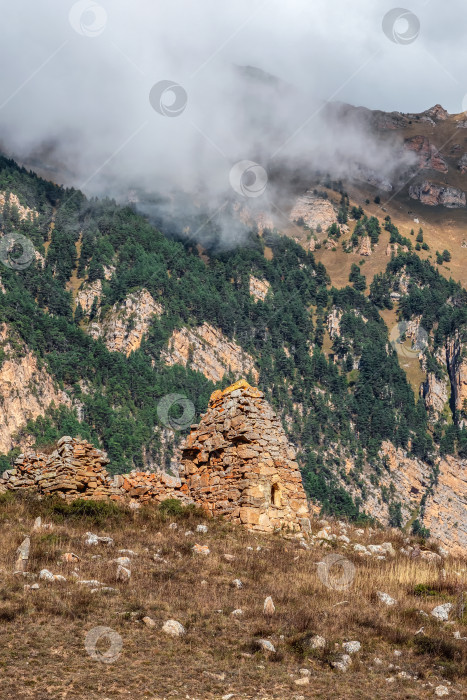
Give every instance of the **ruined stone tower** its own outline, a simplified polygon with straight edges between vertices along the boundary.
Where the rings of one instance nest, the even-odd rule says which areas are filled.
[[[198,426],[193,427],[183,449],[180,475],[188,493],[195,503],[213,515],[224,515],[230,520],[247,525],[251,529],[269,532],[279,528],[297,530],[309,527],[307,502],[294,450],[289,444],[279,419],[263,397],[263,393],[242,380],[222,391],[217,391],[212,394],[207,411]]]

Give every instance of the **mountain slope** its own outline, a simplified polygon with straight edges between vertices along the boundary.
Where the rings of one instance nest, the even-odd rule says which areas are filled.
[[[314,253],[276,231],[264,229],[261,236],[253,225],[241,225],[242,246],[226,252],[217,220],[205,224],[204,248],[184,239],[183,229],[196,230],[201,211],[188,209],[182,226],[180,219],[163,222],[161,232],[131,207],[122,207],[110,200],[88,200],[82,193],[53,186],[3,158],[0,162],[0,190],[16,195],[21,206],[38,213],[23,219],[12,196],[5,198],[2,222],[3,237],[20,233],[32,241],[37,253],[24,270],[14,269],[14,250],[1,270],[0,320],[8,329],[9,361],[24,350],[34,355],[67,398],[61,406],[44,407],[44,417],[24,415],[21,430],[1,437],[18,447],[1,461],[8,466],[23,444],[50,444],[63,434],[80,434],[108,451],[113,472],[176,466],[177,447],[188,425],[183,419],[188,401],[190,422],[206,407],[211,392],[244,376],[262,389],[279,413],[297,450],[305,485],[317,509],[357,519],[372,516],[384,524],[413,526],[418,532],[435,522],[436,507],[449,484],[455,501],[449,512],[462,511],[466,501],[466,490],[453,488],[453,479],[461,478],[467,455],[467,432],[464,417],[466,293],[458,283],[446,280],[427,262],[421,262],[413,237],[403,235],[388,214],[379,218],[353,204],[342,189],[338,214],[345,221],[320,234],[298,226],[310,243],[316,233]],[[364,266],[350,266],[351,281],[335,283],[335,269],[318,261],[322,250],[360,260],[358,250],[383,248],[385,236],[392,248],[375,282]],[[399,322],[421,324],[429,339],[421,363],[409,340],[404,355]],[[446,517],[436,533],[446,543],[456,530],[456,547],[466,547],[467,524]],[[446,399],[437,414],[431,408],[439,376],[444,377]],[[239,232],[238,214],[233,206],[223,214],[222,225]],[[420,379],[428,383],[424,401],[418,398]],[[407,498],[407,480],[413,482],[414,492]],[[172,430],[176,419],[181,419],[182,430]]]

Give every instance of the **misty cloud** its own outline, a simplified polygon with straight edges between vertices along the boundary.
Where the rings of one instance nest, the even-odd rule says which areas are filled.
[[[3,70],[0,85],[0,135],[4,148],[13,155],[52,166],[66,184],[74,184],[88,193],[127,196],[132,187],[170,197],[175,189],[193,193],[215,209],[229,191],[231,167],[240,160],[257,161],[270,176],[269,188],[282,176],[313,169],[330,172],[333,177],[359,176],[368,169],[390,180],[401,163],[396,141],[383,146],[373,138],[367,124],[340,110],[324,106],[327,99],[389,110],[420,111],[439,101],[452,111],[461,111],[466,87],[461,80],[464,49],[452,50],[451,35],[462,48],[466,9],[458,0],[449,3],[449,11],[438,1],[414,3],[410,8],[420,20],[420,35],[407,47],[391,42],[382,31],[382,17],[395,6],[390,2],[373,3],[368,0],[326,2],[242,0],[227,5],[216,0],[156,2],[150,0],[85,2],[23,0],[20,6],[2,2],[3,38],[0,48]],[[153,86],[167,80],[176,85],[172,94],[167,81],[160,95]]]

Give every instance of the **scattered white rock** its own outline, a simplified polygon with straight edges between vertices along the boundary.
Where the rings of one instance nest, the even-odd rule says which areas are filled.
[[[86,545],[96,545],[100,543],[109,545],[113,545],[113,538],[106,536],[98,536],[95,534],[90,532],[86,532],[85,537],[86,537],[85,542]]]
[[[388,606],[392,606],[396,604],[397,601],[388,594],[384,592],[378,591],[377,591],[376,595],[381,602]]]
[[[275,612],[275,606],[274,604],[271,596],[269,596],[265,599],[263,607],[263,612],[265,615],[272,616]]]
[[[232,581],[232,585],[236,588],[239,589],[243,588],[244,584],[243,583],[240,579],[237,578]]]
[[[315,537],[318,539],[331,540],[331,536],[329,532],[327,530],[323,529],[317,533]]]
[[[54,576],[54,581],[66,582],[66,578],[62,575],[57,574],[55,575]]]
[[[46,569],[42,569],[39,574],[39,578],[42,580],[49,581],[54,581],[55,579],[54,574],[48,570]]]
[[[196,532],[201,533],[207,533],[208,531],[208,527],[204,524],[198,524],[196,528]]]
[[[167,634],[172,636],[177,637],[184,635],[186,631],[183,625],[179,622],[172,619],[165,622],[162,627],[162,631]]]
[[[394,656],[398,657],[402,656],[402,651],[398,650],[394,650]]]
[[[359,553],[366,554],[368,553],[367,549],[365,546],[358,543],[353,545],[355,546],[353,547],[354,551]]]
[[[436,607],[431,611],[431,615],[437,619],[441,621],[447,621],[449,618],[449,614],[453,607],[452,603],[446,603]]]
[[[230,562],[235,560],[235,555],[229,554],[224,554],[223,556],[226,561]]]
[[[345,535],[341,535],[337,537],[337,540],[345,543],[348,544],[350,543],[350,538]]]
[[[132,500],[129,505],[129,508],[132,510],[137,510],[141,508],[141,503],[135,500]]]
[[[261,639],[257,641],[257,643],[261,648],[264,651],[271,653],[275,653],[277,651],[276,650],[273,644],[269,640],[263,639]]]
[[[186,531],[184,532],[186,533],[184,533],[186,537],[191,536],[195,533],[192,532],[194,531],[188,530]]]
[[[232,611],[231,615],[235,617],[241,617],[244,613],[242,609],[236,609]]]
[[[438,697],[442,697],[447,696],[449,695],[449,691],[447,687],[442,685],[440,685],[435,688],[435,695]]]
[[[379,657],[375,657],[373,660],[374,664],[377,665],[382,665],[383,663],[383,662]]]
[[[324,637],[319,635],[315,635],[310,639],[309,644],[310,648],[315,649],[320,649],[325,647],[326,645],[326,641]]]
[[[176,530],[178,527],[177,523],[172,523],[169,525],[169,529],[174,530]]]
[[[352,663],[350,655],[346,654],[341,654],[336,661],[331,662],[331,666],[343,672],[346,672]]]
[[[94,588],[99,587],[105,585],[103,584],[97,580],[77,580],[77,583],[81,585],[85,585]]]
[[[117,551],[119,554],[126,555],[130,557],[134,556],[134,557],[138,556],[137,553],[130,549],[121,549]]]
[[[350,641],[342,644],[342,646],[346,654],[350,654],[350,655],[358,652],[361,648],[361,643],[358,641]]]

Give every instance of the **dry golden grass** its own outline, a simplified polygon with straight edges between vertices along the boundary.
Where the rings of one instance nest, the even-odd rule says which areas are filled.
[[[116,508],[101,516],[68,519],[53,511],[49,503],[0,496],[1,545],[0,550],[0,629],[2,653],[0,663],[0,697],[17,699],[82,698],[195,698],[202,700],[233,694],[232,699],[347,698],[433,698],[435,686],[446,683],[457,698],[467,691],[467,641],[453,639],[454,630],[467,637],[467,620],[451,615],[453,626],[420,615],[418,610],[431,611],[435,605],[448,601],[456,603],[465,584],[466,561],[447,559],[443,575],[438,565],[401,556],[383,561],[360,557],[349,549],[312,547],[305,551],[297,539],[253,534],[220,521],[204,521],[199,513],[189,511],[173,517],[151,507],[134,513]],[[67,578],[66,583],[40,581],[40,590],[23,590],[35,581],[13,574],[16,549],[39,514],[54,527],[31,535],[30,573],[37,574],[44,567]],[[121,636],[123,647],[116,663],[103,663],[92,659],[85,649],[85,635],[96,626],[109,627]],[[355,579],[345,591],[327,588],[318,577],[317,563],[330,553],[341,553],[355,566]],[[362,648],[345,674],[330,667],[343,641],[360,640]],[[115,558],[119,549],[132,549],[139,555],[132,560],[130,582],[117,582]],[[96,579],[118,590],[115,594],[96,593],[72,579],[71,570],[77,569],[80,579]],[[175,639],[161,632],[162,623],[173,618],[185,625],[187,635]],[[85,546],[83,534],[88,531],[113,536],[115,545]],[[375,532],[370,539],[375,543],[391,540],[397,550],[402,542],[402,533]],[[268,657],[256,647],[258,638],[271,639],[278,653]],[[376,600],[375,591],[382,590],[397,599],[399,605],[389,608]],[[312,651],[307,642],[316,633],[326,638],[326,648]],[[277,607],[273,617],[263,615],[263,602],[269,594]],[[81,558],[77,566],[60,562],[63,552],[74,552]],[[310,683],[301,687],[295,683],[302,667],[310,671]],[[207,544],[212,552],[207,556],[192,554],[193,543]],[[347,532],[352,541],[368,542],[370,533],[357,537],[350,525]],[[433,595],[415,596],[415,585],[424,583]],[[200,521],[208,524],[208,534],[194,531]],[[150,629],[141,621],[146,615],[157,623]],[[237,577],[245,584],[240,590],[231,585]],[[238,607],[245,612],[239,619],[230,614]],[[403,670],[418,679],[396,677]],[[376,666],[374,658],[379,657],[383,663]],[[314,533],[321,527],[313,521]],[[104,653],[106,643],[97,646]],[[174,521],[178,529],[168,527]],[[224,554],[234,555],[232,562]],[[415,634],[424,625],[424,633]]]

